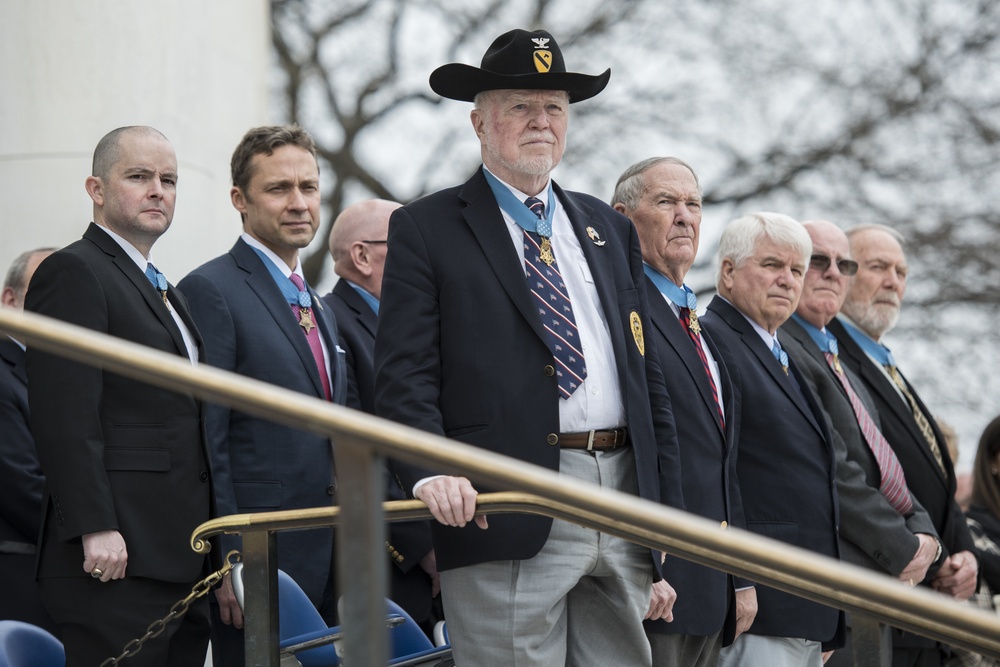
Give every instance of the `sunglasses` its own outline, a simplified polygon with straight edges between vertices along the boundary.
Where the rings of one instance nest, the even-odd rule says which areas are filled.
[[[854,276],[858,272],[859,265],[856,261],[848,259],[841,259],[836,261],[837,270],[843,275],[848,276]],[[829,256],[821,254],[812,254],[810,261],[810,267],[820,272],[824,272],[831,266],[832,260]]]

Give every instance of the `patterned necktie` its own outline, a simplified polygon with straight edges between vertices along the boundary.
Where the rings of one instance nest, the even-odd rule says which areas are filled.
[[[718,388],[715,383],[706,354],[702,345],[700,333],[695,331],[691,326],[690,309],[686,307],[679,307],[680,321],[697,351],[709,381],[718,414],[720,424],[725,430],[725,419]]]
[[[781,347],[777,339],[775,339],[771,351],[775,358],[780,364],[785,374],[788,375],[789,373],[788,367],[789,363],[787,354]]]
[[[886,499],[901,515],[906,516],[911,512],[913,505],[902,468],[897,456],[877,426],[851,385],[839,361],[836,338],[828,337],[828,350],[824,352],[824,357],[843,387],[848,397],[859,426],[868,445],[875,457],[881,474],[880,491]]]
[[[523,230],[524,253],[528,282],[543,325],[547,333],[549,347],[557,364],[556,372],[560,396],[564,399],[569,398],[585,379],[587,374],[577,327],[568,293],[551,250],[543,260],[542,247],[550,248],[548,240],[552,230],[539,225],[540,230],[549,232],[543,235]],[[544,203],[530,196],[524,203],[544,222]]]
[[[918,427],[928,443],[935,460],[943,474],[947,477],[947,471],[945,466],[941,449],[929,420],[920,407],[895,365],[890,364],[884,367],[910,405],[913,415]]]
[[[169,306],[167,295],[168,284],[164,275],[155,268],[151,263],[147,263],[145,274],[150,283],[156,288],[165,304]]]
[[[301,327],[306,337],[319,373],[325,397],[329,401],[331,397],[331,388],[324,355],[318,329],[313,323],[313,315],[311,305],[311,298],[302,278],[293,272],[289,277],[292,282],[301,294],[305,294],[309,299],[300,299],[299,303],[290,304],[293,313]],[[306,301],[305,306],[302,301]]]

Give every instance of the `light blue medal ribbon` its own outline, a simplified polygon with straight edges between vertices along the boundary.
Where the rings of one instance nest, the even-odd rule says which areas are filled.
[[[300,291],[291,280],[289,277],[285,276],[269,257],[256,247],[250,246],[262,261],[284,297],[289,304],[297,304],[302,308],[311,308],[312,303],[311,296],[307,289]]]
[[[697,307],[697,296],[686,285],[682,287],[677,285],[647,264],[643,264],[643,268],[645,273],[661,293],[668,298],[679,308],[687,308],[692,311],[696,311]]]
[[[553,190],[551,186],[551,180],[547,187],[548,193],[544,219],[541,219],[521,201],[517,197],[512,191],[488,171],[485,166],[481,169],[501,209],[513,218],[516,223],[524,230],[535,233],[542,237],[551,238],[554,207],[553,203]]]
[[[896,366],[894,358],[891,352],[888,348],[872,339],[866,334],[845,320],[841,320],[845,329],[854,341],[871,357],[878,363],[883,366]]]

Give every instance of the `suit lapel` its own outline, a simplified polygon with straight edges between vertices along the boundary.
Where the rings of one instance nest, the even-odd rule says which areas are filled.
[[[181,332],[157,290],[153,288],[148,279],[132,259],[116,241],[103,230],[97,229],[97,225],[92,223],[83,236],[97,245],[102,251],[111,256],[114,264],[122,273],[125,278],[134,285],[139,294],[165,329],[169,332],[177,353],[186,357],[188,353]]]
[[[650,311],[654,327],[658,330],[669,345],[673,348],[697,387],[702,400],[713,415],[717,415],[717,405],[704,367],[691,339],[685,331],[680,321],[654,284],[647,278],[647,292],[650,296]],[[716,418],[715,421],[721,433],[723,428]]]
[[[805,353],[814,359],[817,363],[821,365],[833,380],[835,385],[845,399],[850,400],[846,391],[834,372],[830,367],[823,352],[821,351],[807,331],[793,319],[790,318],[782,325],[780,330],[799,344]]]
[[[376,336],[378,317],[361,295],[345,280],[341,279],[334,287],[333,291],[351,310],[354,314],[356,320],[365,331],[373,338]]]
[[[27,386],[27,376],[25,366],[25,352],[12,340],[8,339],[4,334],[0,334],[4,340],[0,341],[0,357],[10,366],[12,374],[24,385]]]
[[[541,340],[547,344],[547,336],[536,308],[532,303],[531,296],[521,258],[515,251],[507,227],[495,198],[481,170],[477,170],[476,174],[461,189],[458,196],[468,204],[462,212],[467,224],[480,245],[490,265],[502,286],[518,310]]]
[[[317,396],[324,396],[324,392],[314,358],[306,338],[292,313],[290,305],[285,299],[264,263],[254,250],[240,238],[230,252],[239,267],[247,273],[246,283],[254,293],[271,316],[275,324],[295,351],[314,386]],[[328,350],[335,355],[335,347],[329,347],[328,341]],[[314,303],[319,299],[313,294]]]

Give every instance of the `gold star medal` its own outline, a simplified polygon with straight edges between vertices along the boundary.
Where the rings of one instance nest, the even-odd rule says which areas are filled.
[[[548,266],[552,266],[554,261],[554,256],[552,252],[552,248],[548,237],[541,237],[541,243],[539,249],[539,259]]]
[[[315,326],[312,319],[311,306],[311,297],[308,291],[303,290],[298,293],[298,300],[300,309],[299,316],[299,324],[304,330],[307,336]]]
[[[697,297],[693,292],[687,291],[686,293],[687,305],[689,312],[689,329],[696,335],[701,333],[701,328],[696,310],[697,308]]]

